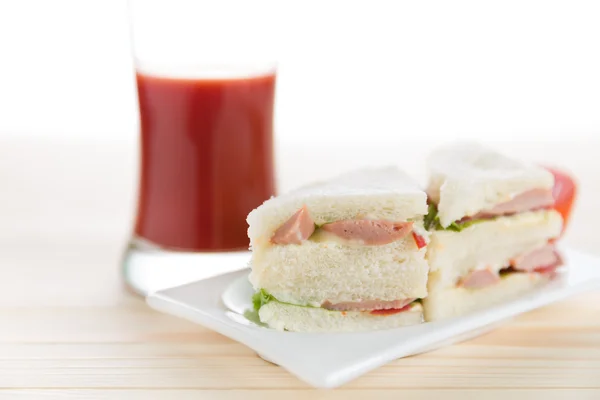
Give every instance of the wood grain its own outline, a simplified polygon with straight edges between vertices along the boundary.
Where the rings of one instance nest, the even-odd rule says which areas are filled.
[[[316,400],[362,400],[366,399],[397,400],[418,400],[431,398],[440,399],[488,400],[531,399],[543,398],[545,400],[598,400],[598,391],[593,389],[579,389],[569,390],[549,389],[532,391],[528,389],[510,389],[501,391],[476,389],[467,391],[448,389],[409,389],[400,391],[385,389],[380,390],[344,389],[338,389],[334,391],[316,390],[271,390],[267,391],[247,390],[222,390],[180,389],[152,390],[136,389],[132,390],[110,389],[39,389],[26,391],[18,390],[0,390],[0,399],[32,400],[69,399],[111,400],[119,399],[136,400],[252,400],[289,400],[310,398]]]
[[[0,307],[0,389],[0,398],[215,398],[278,398],[284,397],[351,398],[392,398],[401,393],[403,398],[419,398],[424,394],[457,398],[469,390],[469,396],[491,398],[501,393],[511,393],[515,397],[546,396],[550,399],[577,395],[578,399],[600,397],[600,292],[591,292],[519,317],[498,330],[465,343],[425,354],[396,361],[354,381],[337,391],[314,391],[280,368],[260,359],[250,349],[192,323],[153,311],[140,299],[127,293],[120,285],[119,276],[105,263],[87,265],[86,273],[110,283],[105,292],[106,299],[99,296],[92,302],[78,304],[79,294],[85,290],[78,275],[65,278],[66,283],[75,278],[79,283],[69,295],[69,285],[64,285],[63,303],[71,297],[74,304],[43,304],[30,299],[22,304]],[[54,274],[64,276],[74,269],[70,263],[60,267],[55,265]],[[90,290],[95,281],[89,279]],[[115,286],[120,288],[116,297]]]
[[[0,361],[0,399],[243,399],[247,400],[294,399],[503,399],[600,399],[600,292],[588,293],[520,316],[501,328],[470,341],[433,352],[395,361],[336,390],[313,390],[280,368],[258,358],[253,351],[222,336],[186,321],[152,311],[141,300],[124,290],[119,271],[119,258],[128,234],[128,213],[121,208],[114,213],[109,209],[122,201],[112,198],[100,214],[107,222],[96,224],[81,220],[90,209],[61,224],[69,210],[56,211],[64,199],[90,205],[103,192],[130,190],[132,175],[120,181],[118,171],[130,168],[130,162],[120,164],[115,156],[107,178],[102,161],[91,162],[87,175],[103,188],[83,193],[87,180],[72,177],[61,184],[65,191],[76,181],[80,199],[54,193],[50,208],[37,210],[36,218],[23,222],[28,213],[14,193],[19,190],[32,196],[42,197],[54,185],[47,182],[39,189],[37,185],[43,174],[30,170],[20,177],[10,176],[8,171],[16,170],[20,158],[5,145],[1,150],[4,176],[10,196],[0,198]],[[600,222],[593,195],[600,190],[597,169],[582,178],[588,194],[575,217],[570,244],[600,254],[598,237],[589,234]],[[65,174],[80,172],[47,162],[50,169]],[[583,164],[574,164],[576,170],[583,174]],[[44,157],[44,148],[31,156]],[[118,154],[104,151],[104,156]]]

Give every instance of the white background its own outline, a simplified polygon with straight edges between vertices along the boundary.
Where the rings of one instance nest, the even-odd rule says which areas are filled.
[[[338,141],[362,142],[367,135],[372,141],[383,140],[397,143],[416,138],[424,141],[467,137],[506,140],[590,139],[600,132],[600,2],[594,1],[318,1],[271,1],[270,13],[249,13],[248,18],[272,24],[272,37],[280,67],[276,127],[280,142]],[[133,140],[136,135],[137,118],[126,0],[3,0],[0,4],[0,135],[13,134],[83,137],[99,140]],[[233,19],[221,22],[229,28],[210,38],[198,36],[197,41],[225,41],[245,33],[237,31]],[[198,1],[190,14],[207,15],[215,1]],[[166,33],[176,26],[160,26]]]
[[[396,163],[418,178],[424,179],[423,159],[438,141],[472,138],[487,141],[516,156],[564,166],[574,172],[581,182],[581,194],[569,234],[575,244],[590,250],[598,249],[597,235],[590,235],[600,222],[596,201],[600,192],[600,38],[600,2],[594,1],[318,1],[271,1],[272,9],[259,20],[272,30],[270,46],[275,49],[279,65],[276,119],[278,172],[281,190],[362,165]],[[31,242],[33,236],[49,243],[64,237],[86,242],[101,240],[124,244],[130,231],[135,212],[137,173],[137,108],[126,0],[1,0],[0,5],[0,227],[0,249]],[[199,44],[206,40],[229,41],[242,35],[231,22],[221,34],[197,38]],[[210,1],[196,1],[198,15],[211,12]],[[177,27],[163,24],[166,33]]]

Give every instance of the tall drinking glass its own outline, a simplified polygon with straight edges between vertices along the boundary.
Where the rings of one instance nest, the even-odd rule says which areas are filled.
[[[140,170],[135,228],[123,261],[124,276],[130,287],[142,294],[245,266],[249,256],[246,217],[249,212],[274,194],[273,137],[273,117],[275,86],[275,65],[270,42],[269,11],[267,2],[248,2],[225,0],[129,0],[140,118]]]

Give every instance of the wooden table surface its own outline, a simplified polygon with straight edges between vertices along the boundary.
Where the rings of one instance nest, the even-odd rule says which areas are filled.
[[[128,211],[112,209],[116,199],[104,198],[107,210],[95,205],[94,213],[103,217],[92,224],[75,216],[109,187],[116,192],[131,185],[130,176],[116,184],[111,175],[124,165],[116,165],[113,170],[88,165],[87,177],[104,186],[71,196],[50,194],[86,182],[74,179],[74,172],[63,167],[65,157],[43,170],[21,171],[17,179],[6,173],[6,167],[18,161],[19,153],[6,151],[0,154],[0,177],[9,189],[0,200],[0,208],[11,211],[0,215],[0,273],[0,399],[88,398],[93,399],[277,399],[300,398],[320,399],[423,398],[450,399],[499,399],[528,398],[561,399],[600,399],[600,292],[591,292],[523,315],[495,331],[470,341],[426,354],[395,361],[336,390],[314,390],[280,368],[262,360],[246,347],[192,323],[153,311],[142,300],[125,290],[121,281],[118,263],[129,228]],[[597,214],[590,213],[595,202],[581,201],[582,212],[573,222],[573,230],[599,223]],[[568,240],[570,244],[599,255],[598,238],[574,234]],[[34,202],[37,208],[27,209],[27,201],[14,196],[15,189],[30,197],[44,198],[47,209]],[[54,208],[65,203],[73,208],[68,220]],[[63,172],[61,181],[48,183],[39,177]],[[109,230],[110,218],[124,221],[117,230]],[[597,192],[600,188],[595,176],[588,181]],[[33,156],[46,154],[49,150],[40,148]],[[35,213],[35,221],[24,217]]]
[[[396,361],[333,391],[313,390],[282,369],[259,358],[248,348],[202,327],[149,309],[142,300],[124,290],[114,260],[118,257],[119,247],[106,243],[87,244],[85,240],[64,242],[48,240],[13,246],[1,256],[4,270],[0,308],[0,398],[26,398],[171,399],[278,399],[290,396],[344,399],[378,398],[385,395],[391,398],[420,398],[425,395],[462,399],[464,389],[469,389],[474,398],[497,398],[517,395],[557,398],[600,399],[600,292],[592,292],[524,315],[503,327],[471,341],[429,353]],[[34,253],[27,253],[32,244],[39,250]]]

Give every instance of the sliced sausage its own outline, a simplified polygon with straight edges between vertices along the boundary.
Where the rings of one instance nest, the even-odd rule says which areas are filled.
[[[485,269],[481,270],[477,270],[473,271],[459,281],[458,286],[463,287],[469,289],[478,289],[482,288],[498,283],[500,280],[499,274],[495,272],[490,269]]]
[[[562,262],[561,258],[554,245],[552,244],[548,244],[531,252],[511,260],[511,265],[515,270],[531,272],[536,270],[536,269],[548,267],[558,267]]]
[[[480,212],[471,218],[486,218],[504,215],[510,215],[528,211],[542,209],[552,207],[554,204],[554,198],[552,194],[552,190],[540,189],[532,189],[516,196],[509,201],[497,205],[491,209]]]
[[[303,206],[282,225],[277,229],[271,238],[271,242],[274,244],[300,244],[311,236],[315,229],[314,219],[312,219],[306,206]]]
[[[381,245],[388,244],[401,239],[405,237],[412,232],[413,222],[394,222],[383,220],[343,220],[323,225],[321,229],[330,232],[343,239],[350,240],[356,240],[366,245]]]

